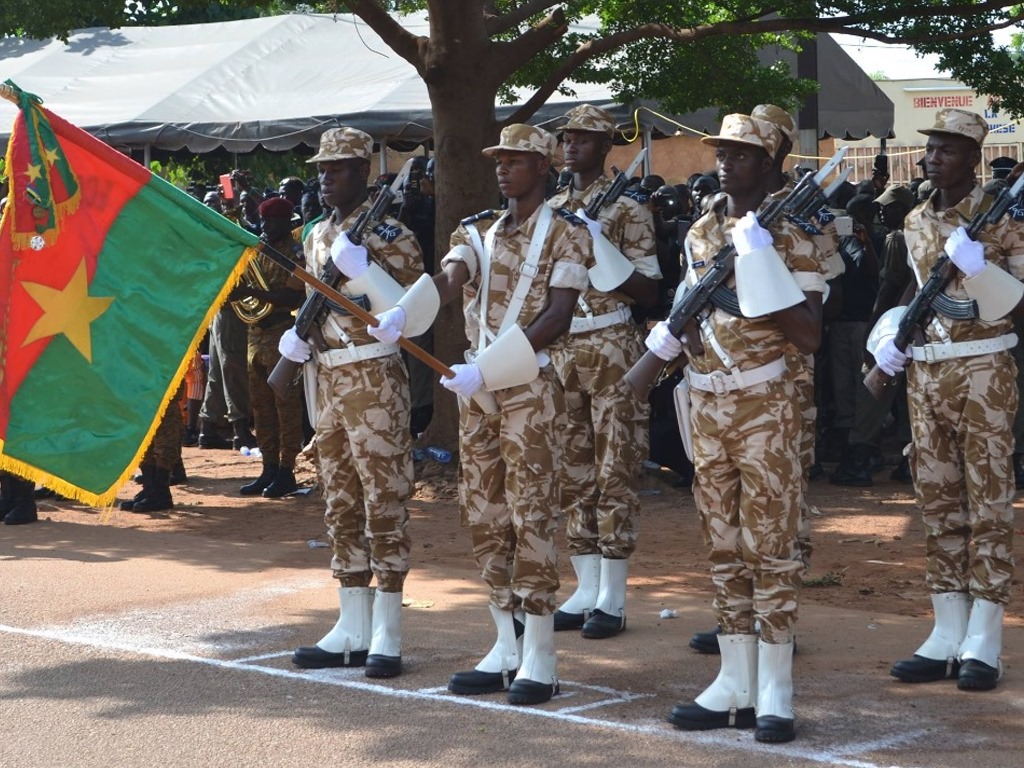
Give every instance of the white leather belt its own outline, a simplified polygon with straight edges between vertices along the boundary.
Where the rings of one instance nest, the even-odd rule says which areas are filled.
[[[732,374],[718,371],[707,374],[698,373],[687,366],[686,377],[691,389],[722,394],[750,387],[779,378],[787,369],[785,358],[780,358],[770,363],[745,371],[740,371]]]
[[[1016,346],[1018,339],[1017,334],[1011,333],[997,337],[979,340],[947,343],[933,343],[911,347],[912,360],[930,363],[958,358],[979,356],[1008,350]]]
[[[601,329],[631,320],[632,316],[630,308],[621,304],[615,311],[597,316],[583,317],[573,317],[571,322],[570,333],[575,334]]]
[[[336,367],[358,361],[379,358],[398,353],[400,348],[398,344],[373,343],[365,345],[317,351],[315,353],[317,363],[326,367]]]

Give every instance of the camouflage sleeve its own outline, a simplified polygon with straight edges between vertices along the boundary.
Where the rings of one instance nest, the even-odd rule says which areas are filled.
[[[479,268],[479,259],[468,230],[469,225],[460,224],[451,236],[449,252],[442,258],[441,265],[442,270],[450,263],[460,262],[466,264],[470,274],[470,282],[475,281]]]
[[[653,216],[649,208],[628,197],[620,197],[612,208],[612,215],[609,221],[605,222],[605,234],[621,253],[629,259],[640,274],[655,280],[661,279],[662,275],[658,262],[654,230]]]
[[[554,264],[549,285],[554,288],[566,288],[584,292],[590,284],[586,265],[591,246],[591,241],[589,233],[585,226],[573,224],[562,220],[558,220],[551,225],[556,235],[553,244]]]
[[[410,287],[424,272],[422,251],[414,233],[395,219],[387,218],[373,229],[371,233],[365,238],[364,243],[371,257],[403,287]]]
[[[802,291],[825,293],[826,285],[827,262],[820,250],[815,238],[802,230],[799,226],[784,220],[774,233],[774,246],[792,273]]]
[[[1001,245],[1006,257],[1006,268],[1008,272],[1018,279],[1024,279],[1024,221],[1018,220],[1012,215],[1002,222],[1002,230],[1000,240]]]

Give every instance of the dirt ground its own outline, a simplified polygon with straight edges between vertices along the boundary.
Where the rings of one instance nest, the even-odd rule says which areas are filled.
[[[930,616],[931,608],[924,582],[923,530],[909,485],[889,480],[890,465],[874,475],[875,485],[869,488],[844,488],[830,485],[827,479],[831,465],[825,464],[825,473],[810,485],[813,556],[802,599],[808,611],[816,604],[906,616]],[[259,460],[242,456],[231,450],[183,449],[188,481],[172,489],[175,506],[170,512],[152,515],[100,510],[64,500],[41,501],[40,518],[86,525],[104,525],[243,543],[306,543],[310,547],[326,546],[321,502],[312,465],[301,458],[295,473],[301,485],[311,489],[308,494],[276,500],[240,496],[238,487],[259,473]],[[630,590],[659,590],[668,587],[711,596],[711,587],[693,499],[688,488],[677,486],[678,477],[669,470],[647,467],[642,478],[639,544],[630,565]],[[461,570],[471,565],[468,533],[459,527],[456,463],[440,464],[429,458],[416,463],[416,492],[410,506],[413,542],[412,567]],[[560,565],[566,597],[575,584],[568,557],[562,557]],[[130,498],[139,487],[131,482],[123,488],[118,498]],[[1006,624],[1024,626],[1011,607]],[[1021,587],[1015,582],[1013,604],[1017,604]],[[714,625],[709,608],[708,627]]]

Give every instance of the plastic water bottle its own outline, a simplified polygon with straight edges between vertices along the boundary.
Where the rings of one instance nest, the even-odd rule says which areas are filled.
[[[251,449],[247,446],[243,446],[239,449],[240,453],[243,457],[249,457],[251,454]]]
[[[427,455],[434,460],[440,463],[446,464],[451,462],[453,458],[452,453],[438,446],[428,446],[426,450]]]
[[[261,450],[258,446],[251,449],[249,455],[252,458],[261,458],[262,454]]]

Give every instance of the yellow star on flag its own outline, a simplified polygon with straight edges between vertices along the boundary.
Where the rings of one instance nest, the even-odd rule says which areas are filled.
[[[90,324],[107,310],[115,297],[90,297],[85,261],[83,259],[70,280],[62,290],[36,283],[22,282],[23,286],[35,302],[43,309],[43,313],[30,331],[22,346],[27,345],[37,340],[61,334],[91,363],[91,341]]]
[[[33,181],[41,178],[41,173],[42,169],[39,165],[29,164],[25,172],[29,179]]]
[[[57,162],[59,154],[57,149],[45,149],[43,152],[44,157],[49,165],[53,165]]]

